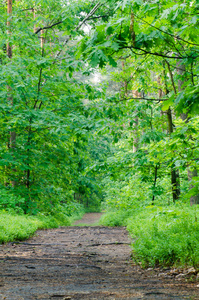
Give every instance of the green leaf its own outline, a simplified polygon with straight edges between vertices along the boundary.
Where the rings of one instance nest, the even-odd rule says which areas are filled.
[[[117,63],[113,58],[112,56],[108,56],[109,64],[113,67],[117,67]]]
[[[175,103],[178,104],[183,100],[184,100],[184,93],[186,92],[183,91],[179,93],[175,100]]]
[[[162,109],[161,107],[162,111],[165,111],[169,109],[169,108],[173,103],[173,97],[171,97],[171,98],[163,102]]]

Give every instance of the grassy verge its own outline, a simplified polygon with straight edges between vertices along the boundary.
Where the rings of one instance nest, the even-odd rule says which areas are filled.
[[[23,240],[28,238],[34,234],[36,230],[40,229],[55,228],[59,227],[60,226],[67,226],[71,225],[71,221],[70,221],[69,217],[61,215],[62,216],[46,216],[42,215],[34,216],[18,215],[10,214],[5,212],[1,212],[0,215],[0,243],[5,243],[10,241],[19,240]]]
[[[109,212],[105,213],[100,219],[99,224],[101,225],[114,227],[117,226],[126,226],[128,218],[132,215],[132,212],[128,211],[124,211],[120,210],[121,211]]]
[[[117,212],[105,214],[99,223],[110,226],[127,226],[127,229],[135,241],[132,245],[133,252],[132,252],[134,260],[141,263],[144,267],[153,266],[192,266],[198,269],[199,267],[199,215],[197,206],[193,207],[184,205],[183,207],[176,206],[162,207],[149,207],[137,212]]]

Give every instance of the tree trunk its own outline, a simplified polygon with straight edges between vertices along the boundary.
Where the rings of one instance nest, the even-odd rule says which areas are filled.
[[[16,132],[14,131],[10,131],[10,140],[9,147],[11,148],[12,151],[16,147]],[[7,8],[8,18],[10,18],[12,14],[12,0],[7,0]],[[12,58],[12,47],[10,43],[8,41],[7,46],[7,55],[11,60]],[[10,85],[9,87],[8,85],[8,102],[10,102],[13,107],[13,98],[11,94],[10,95],[11,89]],[[8,34],[11,34],[10,27],[10,20],[7,20],[8,32]],[[16,185],[16,181],[13,179],[11,179],[11,183],[13,187]],[[15,173],[17,171],[13,168],[11,168],[11,172]]]
[[[134,127],[133,134],[134,132],[133,147],[133,153],[136,153],[138,149],[138,144],[139,140],[138,133],[138,117],[136,117],[134,121]]]
[[[139,138],[138,127],[139,121],[138,117],[136,117],[133,122],[134,129],[133,130],[133,153],[136,153],[138,149]],[[137,98],[141,97],[141,93],[138,92],[138,91],[134,91],[136,92],[133,92],[133,97]]]
[[[180,193],[180,185],[179,174],[177,170],[176,171],[174,163],[171,167],[171,180],[172,188],[173,202],[175,203],[176,200],[179,199]],[[172,115],[170,107],[169,108],[167,111],[168,125],[169,134],[170,136],[173,131]]]
[[[179,199],[180,193],[180,180],[179,171],[175,169],[175,164],[172,164],[171,169],[171,178],[172,192],[173,202],[175,203],[176,200]],[[171,135],[173,131],[173,125],[171,108],[169,106],[169,109],[165,112],[167,113],[168,125],[168,129],[169,135]],[[168,91],[166,75],[165,64],[164,67],[164,76],[165,90],[165,94],[167,95],[169,91]],[[176,92],[172,74],[171,72],[170,65],[167,63],[172,83],[174,90],[175,94]]]
[[[12,0],[7,0],[7,8],[8,18],[10,18],[12,14]],[[7,44],[7,55],[11,60],[12,56],[12,48],[9,42]],[[10,21],[8,20],[7,19],[8,33],[11,33],[9,29],[10,27]]]
[[[184,75],[185,71],[186,71],[184,63],[183,66],[180,61],[177,60],[177,73],[182,76]],[[178,81],[178,91],[182,91],[183,89],[182,87],[183,83],[183,82],[180,78]],[[184,121],[188,122],[188,117],[186,113],[181,113],[181,119]]]
[[[157,179],[158,165],[156,165],[155,168],[154,178],[153,193],[152,201],[152,205],[154,205],[155,195],[154,193],[156,188]]]

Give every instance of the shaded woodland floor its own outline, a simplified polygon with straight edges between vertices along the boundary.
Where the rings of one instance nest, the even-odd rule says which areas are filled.
[[[194,300],[199,299],[199,288],[196,283],[187,282],[185,280],[179,280],[168,270],[161,271],[158,269],[153,270],[151,269],[143,270],[132,263],[130,245],[131,241],[124,227],[111,228],[99,226],[77,226],[79,222],[90,225],[98,221],[100,214],[86,214],[83,220],[76,222],[76,226],[40,231],[32,238],[22,243],[11,243],[0,246],[0,299],[18,300],[43,299],[112,299],[190,299]]]

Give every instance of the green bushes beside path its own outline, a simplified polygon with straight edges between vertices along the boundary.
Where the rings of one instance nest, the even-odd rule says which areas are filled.
[[[199,214],[197,206],[192,207],[183,205],[179,207],[179,206],[156,207],[149,207],[137,212],[119,212],[107,213],[101,220],[101,224],[111,226],[126,226],[130,234],[135,240],[132,245],[132,256],[135,261],[141,263],[143,267],[153,266],[192,266],[197,269],[199,268]]]
[[[0,243],[5,243],[10,241],[19,240],[23,240],[28,238],[34,234],[36,230],[40,229],[55,228],[59,227],[60,226],[69,226],[71,223],[70,218],[67,216],[45,216],[41,214],[36,216],[20,215],[10,214],[6,212],[0,212]]]

